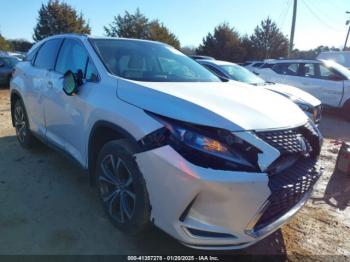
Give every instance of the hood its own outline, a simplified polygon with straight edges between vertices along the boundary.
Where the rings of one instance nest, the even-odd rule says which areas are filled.
[[[289,97],[295,97],[296,99],[314,107],[321,105],[321,101],[312,95],[298,88],[288,85],[273,83],[269,83],[264,86],[265,88],[278,93],[286,95]]]
[[[288,99],[280,95],[262,88],[248,85],[229,82],[210,82],[206,83],[200,82],[182,83],[156,82],[140,82],[122,79],[118,79],[118,83],[117,94],[119,98],[131,104],[148,111],[171,118],[195,124],[222,128],[233,131],[279,129],[300,126],[307,122],[307,116],[292,102]]]

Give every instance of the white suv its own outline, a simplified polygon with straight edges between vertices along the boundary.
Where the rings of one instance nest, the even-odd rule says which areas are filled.
[[[234,249],[251,245],[276,230],[301,208],[309,197],[313,187],[320,175],[317,164],[322,138],[317,128],[297,106],[289,100],[279,95],[254,86],[232,88],[232,83],[223,82],[208,70],[170,46],[161,43],[129,39],[101,38],[73,35],[59,35],[41,41],[31,49],[25,61],[17,66],[11,85],[11,97],[12,115],[19,143],[26,148],[33,146],[36,137],[74,159],[89,173],[90,179],[98,185],[101,201],[109,218],[121,230],[134,234],[144,231],[150,224],[154,224],[186,245],[194,248],[211,249]]]
[[[346,119],[350,120],[350,70],[332,61],[310,60],[274,60],[264,64],[259,68],[253,71],[267,81],[291,85],[299,88],[311,94],[321,100],[322,104],[326,106],[342,109],[343,114]]]

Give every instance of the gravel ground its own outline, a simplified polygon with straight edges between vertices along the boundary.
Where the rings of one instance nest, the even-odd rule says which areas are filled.
[[[43,146],[33,151],[25,151],[18,145],[10,119],[9,89],[0,89],[0,254],[166,254],[189,254],[195,252],[181,245],[158,229],[154,229],[145,236],[134,238],[122,234],[109,223],[97,199],[96,189],[89,186],[86,174],[59,154]],[[269,254],[290,255],[297,259],[305,255],[350,255],[350,178],[335,172],[334,167],[341,140],[350,141],[350,124],[334,115],[326,115],[323,119],[320,127],[325,139],[321,157],[325,171],[315,188],[312,198],[302,210],[283,228],[257,244],[241,251],[225,252],[225,254]]]

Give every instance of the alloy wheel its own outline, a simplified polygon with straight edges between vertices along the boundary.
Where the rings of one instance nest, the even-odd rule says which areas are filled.
[[[14,114],[15,126],[17,135],[21,143],[23,143],[25,139],[26,133],[27,135],[26,121],[24,112],[22,106],[19,105],[15,107]]]
[[[131,173],[122,159],[110,154],[105,156],[101,163],[101,172],[98,179],[100,192],[101,197],[110,216],[115,220],[120,223],[124,223],[132,218],[135,210],[135,204],[136,200],[133,179]]]

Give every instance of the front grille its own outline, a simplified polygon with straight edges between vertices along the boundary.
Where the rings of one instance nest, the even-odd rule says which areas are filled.
[[[272,146],[281,152],[281,154],[291,154],[303,152],[303,149],[300,140],[303,137],[301,133],[297,132],[299,130],[295,129],[289,129],[285,130],[271,131],[257,133],[259,137]]]
[[[303,199],[306,195],[312,191],[314,185],[320,176],[320,169],[317,164],[317,160],[321,149],[322,140],[316,128],[308,122],[306,125],[293,129],[262,132],[258,132],[257,136],[281,152],[281,156],[266,170],[269,175],[269,186],[271,193],[268,199],[267,205],[258,221],[254,227],[254,231],[257,231],[276,221],[289,211]]]
[[[314,157],[318,156],[320,152],[320,148],[322,143],[322,139],[319,133],[311,123],[307,122],[305,125],[297,128],[281,130],[273,131],[269,131],[257,132],[256,135],[270,145],[278,150],[281,154],[281,156],[290,155],[303,155],[310,154]]]
[[[311,158],[303,158],[297,162],[290,168],[278,174],[269,177],[269,187],[271,191],[271,194],[268,200],[268,204],[264,212],[254,227],[254,231],[257,231],[275,221],[284,215],[304,198],[304,196],[310,192],[320,176],[320,171],[316,164],[316,160]]]

